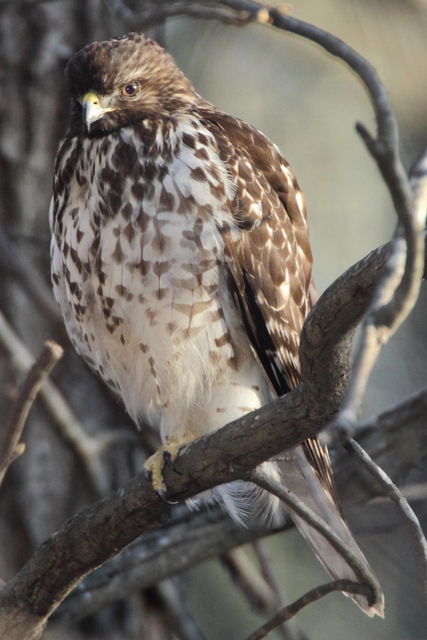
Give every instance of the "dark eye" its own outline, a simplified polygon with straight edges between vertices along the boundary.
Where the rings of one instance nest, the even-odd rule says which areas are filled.
[[[138,82],[134,81],[130,83],[123,86],[122,90],[122,94],[127,97],[134,97],[139,92],[140,86]]]

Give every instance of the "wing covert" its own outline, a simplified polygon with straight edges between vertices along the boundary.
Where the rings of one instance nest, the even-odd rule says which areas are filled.
[[[206,120],[217,141],[220,156],[229,168],[236,188],[232,209],[233,223],[221,229],[225,244],[226,266],[230,273],[232,290],[253,346],[275,390],[279,395],[298,385],[300,380],[298,351],[300,331],[310,308],[311,258],[304,201],[296,179],[277,149],[265,136],[249,125],[219,112],[212,112]]]
[[[230,170],[236,189],[232,208],[233,224],[221,229],[225,244],[226,266],[229,273],[229,287],[236,305],[239,309],[249,340],[277,395],[282,395],[300,384],[299,346],[301,330],[315,298],[315,289],[312,280],[312,257],[309,242],[304,199],[295,177],[277,148],[261,132],[231,116],[215,111],[206,118],[206,123],[216,137],[220,156]],[[328,452],[316,437],[302,443],[305,455],[324,486],[339,508]]]

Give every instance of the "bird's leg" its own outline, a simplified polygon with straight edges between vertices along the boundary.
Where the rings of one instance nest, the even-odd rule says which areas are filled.
[[[163,477],[163,470],[165,465],[170,466],[175,472],[179,473],[174,465],[174,462],[179,454],[179,450],[195,438],[194,434],[187,431],[178,439],[168,439],[167,442],[158,449],[145,461],[144,466],[145,471],[149,474],[153,488],[162,498],[167,490],[167,487]]]

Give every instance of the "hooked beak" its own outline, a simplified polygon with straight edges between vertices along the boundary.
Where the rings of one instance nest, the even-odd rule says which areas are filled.
[[[92,92],[87,92],[83,97],[81,101],[83,112],[83,116],[87,131],[90,132],[91,125],[98,120],[102,118],[104,114],[114,110],[110,108],[105,108],[101,106],[100,98],[96,93]]]

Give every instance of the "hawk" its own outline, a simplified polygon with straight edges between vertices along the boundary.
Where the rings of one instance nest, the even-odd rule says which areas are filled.
[[[300,381],[298,350],[302,326],[311,306],[312,264],[303,195],[291,170],[277,148],[257,129],[220,111],[201,97],[165,50],[145,35],[132,33],[109,41],[92,43],[74,55],[67,64],[66,75],[72,99],[72,120],[56,156],[50,220],[52,232],[51,255],[53,288],[74,348],[120,397],[135,423],[143,421],[158,430],[165,447],[146,463],[157,491],[165,489],[159,461],[167,450],[174,457],[182,444],[216,429],[296,387]],[[315,438],[265,465],[265,471],[279,479],[330,524],[366,566],[366,561],[342,518],[335,494],[328,453]],[[216,488],[201,499],[216,499],[237,522],[255,518],[271,521],[282,516],[282,508],[277,499],[247,483],[237,482]],[[293,519],[333,577],[355,579],[353,571],[323,538],[298,517]],[[382,613],[382,600],[370,606],[363,596],[352,596],[368,614]]]

